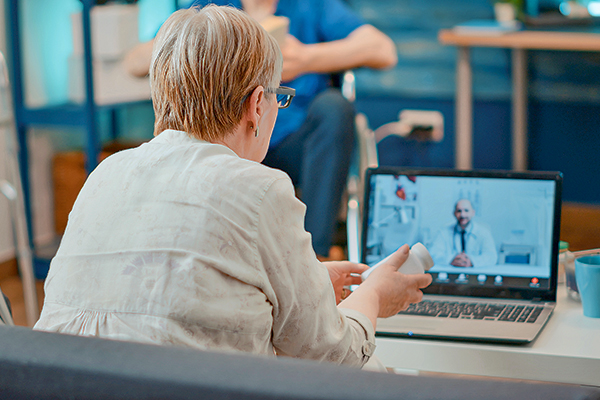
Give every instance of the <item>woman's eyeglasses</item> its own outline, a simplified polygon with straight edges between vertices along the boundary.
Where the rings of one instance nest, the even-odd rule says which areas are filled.
[[[273,90],[276,96],[278,107],[279,109],[283,109],[289,107],[293,98],[295,95],[295,89],[283,86],[281,86]]]

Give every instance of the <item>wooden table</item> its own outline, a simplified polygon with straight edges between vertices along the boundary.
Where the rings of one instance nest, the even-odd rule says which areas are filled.
[[[577,32],[531,31],[524,30],[496,35],[485,35],[474,33],[458,32],[454,30],[440,30],[438,37],[441,44],[458,46],[456,89],[456,115],[455,164],[458,169],[472,169],[473,148],[472,143],[473,134],[472,119],[473,108],[472,91],[472,67],[470,61],[470,47],[490,47],[511,49],[512,54],[512,169],[517,170],[526,170],[528,166],[527,113],[527,65],[526,60],[527,50],[581,51],[594,52],[600,52],[600,34],[595,33]]]

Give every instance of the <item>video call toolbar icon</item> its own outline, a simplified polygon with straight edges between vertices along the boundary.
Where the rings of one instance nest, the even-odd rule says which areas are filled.
[[[436,281],[441,282],[447,282],[449,281],[448,277],[448,273],[444,272],[439,272],[437,276]]]
[[[529,286],[532,287],[539,287],[540,285],[539,279],[537,277],[533,277],[530,282]]]

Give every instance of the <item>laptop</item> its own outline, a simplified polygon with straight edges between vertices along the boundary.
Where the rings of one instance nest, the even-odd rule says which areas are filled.
[[[361,262],[372,266],[404,244],[423,243],[434,259],[434,265],[428,272],[433,276],[432,284],[424,290],[423,301],[392,317],[377,320],[377,336],[475,341],[521,344],[533,341],[552,314],[556,300],[562,181],[562,173],[556,172],[468,171],[382,167],[367,170],[361,240]]]

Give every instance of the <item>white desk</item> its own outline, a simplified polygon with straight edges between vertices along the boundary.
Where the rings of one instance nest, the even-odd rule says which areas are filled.
[[[386,367],[423,371],[509,378],[579,384],[600,386],[600,319],[583,317],[581,304],[567,297],[565,288],[562,283],[559,287],[557,306],[548,323],[534,342],[526,346],[512,345],[499,345],[415,339],[389,338],[378,337],[375,354]]]
[[[487,47],[506,48],[512,50],[512,167],[516,170],[526,170],[528,166],[527,113],[527,71],[526,54],[527,50],[584,51],[596,52],[600,51],[600,34],[579,32],[519,31],[495,36],[459,33],[452,30],[442,30],[439,34],[439,40],[442,44],[458,46],[456,86],[455,166],[459,169],[472,169],[472,107],[472,69],[470,61],[470,47]]]

